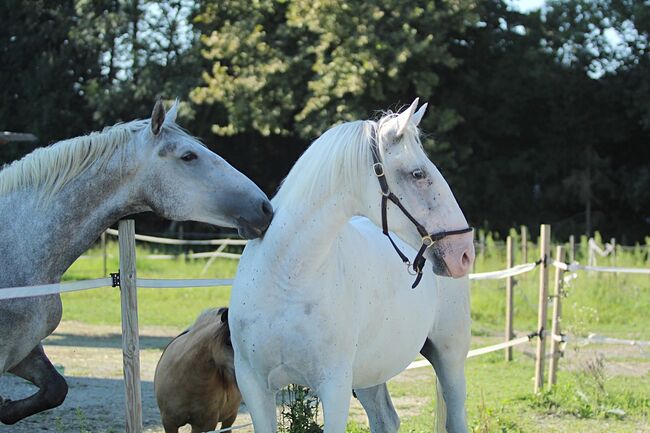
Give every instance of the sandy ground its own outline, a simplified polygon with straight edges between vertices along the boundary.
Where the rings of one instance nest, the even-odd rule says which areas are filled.
[[[28,418],[12,426],[0,425],[0,433],[72,432],[77,433],[116,433],[124,431],[125,400],[122,374],[121,328],[113,326],[97,326],[64,321],[55,332],[45,342],[45,351],[58,369],[63,372],[69,385],[69,392],[62,406]],[[144,431],[150,433],[163,433],[160,416],[154,397],[153,382],[155,367],[163,349],[182,329],[155,327],[145,327],[140,329],[141,370]],[[0,395],[16,400],[33,394],[37,389],[28,382],[12,375],[0,375]],[[243,404],[235,425],[247,424],[252,422]],[[355,399],[350,415],[359,419],[366,419],[361,407]],[[252,427],[237,429],[238,433],[253,432]],[[189,433],[191,429],[187,426],[181,429],[181,433]]]
[[[124,415],[125,409],[122,373],[121,329],[114,326],[93,326],[65,321],[45,342],[45,350],[56,366],[64,373],[69,385],[69,394],[61,407],[36,415],[11,426],[0,425],[0,433],[70,432],[79,433],[115,433],[124,431]],[[154,327],[146,327],[141,330],[141,366],[143,413],[143,421],[146,433],[163,433],[153,391],[153,377],[156,364],[164,347],[182,329]],[[607,362],[608,375],[644,375],[650,371],[650,363],[626,363],[626,358],[650,357],[650,350],[637,347],[616,346],[616,358]],[[0,376],[0,395],[16,400],[31,395],[36,389],[26,381],[10,375]],[[418,413],[427,403],[427,399],[405,396],[392,399],[401,416]],[[563,362],[563,368],[579,368],[586,359],[593,358],[593,352],[575,345],[579,350],[569,349]],[[428,368],[407,371],[393,380],[414,380],[433,374]],[[350,416],[359,422],[368,423],[365,414],[357,401],[353,398]],[[251,420],[243,405],[235,425],[247,424]],[[533,356],[532,346],[521,351],[525,355]],[[252,426],[237,431],[241,433],[252,432]],[[487,344],[494,343],[493,339],[484,339]],[[180,432],[187,433],[191,430],[186,427]],[[603,346],[598,350],[608,350]]]

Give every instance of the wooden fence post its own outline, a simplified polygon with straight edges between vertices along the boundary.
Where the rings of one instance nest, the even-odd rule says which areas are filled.
[[[133,220],[120,220],[119,225],[120,288],[121,294],[122,336],[126,413],[126,433],[141,433],[143,429],[140,371],[139,337],[137,299],[135,241],[135,226]]]
[[[521,263],[527,263],[527,242],[528,238],[527,231],[527,227],[525,226],[521,226],[521,251],[522,255],[521,259]]]
[[[505,338],[505,342],[509,341],[514,337],[513,332],[513,277],[509,276],[506,280],[506,303]],[[506,246],[507,260],[506,267],[509,268],[513,267],[513,246],[512,237],[508,236],[506,240]],[[512,361],[512,347],[505,348],[505,361]]]
[[[101,245],[103,260],[103,276],[107,276],[107,252],[106,237],[106,233],[104,230],[101,235]]]
[[[560,342],[556,340],[556,336],[560,336],[561,304],[561,298],[563,294],[563,277],[564,271],[557,266],[555,269],[555,276],[553,302],[553,304],[551,338],[551,346],[549,368],[549,374],[548,387],[550,388],[556,384],[556,376],[559,360],[561,354],[559,350]],[[558,246],[556,250],[556,260],[559,262],[564,262],[565,258],[565,254],[564,247]]]
[[[568,251],[569,257],[569,263],[574,263],[575,261],[575,251],[576,247],[575,242],[575,237],[574,235],[570,235],[569,240],[569,253]]]
[[[538,310],[538,323],[537,330],[539,334],[537,342],[536,358],[535,377],[534,392],[537,393],[542,389],[544,381],[545,335],[545,330],[547,319],[548,287],[548,270],[550,237],[550,225],[546,224],[542,224],[540,228],[540,270]]]

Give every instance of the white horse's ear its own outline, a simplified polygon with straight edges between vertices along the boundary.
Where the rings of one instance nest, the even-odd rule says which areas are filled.
[[[167,113],[165,117],[165,123],[174,123],[176,120],[179,107],[179,101],[177,98],[174,103]]]
[[[397,123],[397,130],[396,137],[401,137],[406,129],[417,107],[419,102],[419,98],[415,98],[415,99],[409,107],[409,108],[404,111],[400,113],[396,119]]]
[[[417,112],[414,113],[412,119],[413,123],[417,126],[419,125],[428,105],[428,103],[424,103]]]
[[[162,102],[159,98],[154,107],[152,112],[151,123],[151,130],[154,136],[158,135],[161,130],[165,120],[165,110]]]

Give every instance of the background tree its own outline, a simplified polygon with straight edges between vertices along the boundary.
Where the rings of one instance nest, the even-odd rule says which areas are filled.
[[[374,0],[350,3],[340,0],[260,0],[255,2],[170,0],[64,0],[55,2],[6,0],[0,6],[0,129],[37,133],[42,145],[64,137],[79,135],[124,120],[148,116],[155,98],[192,100],[182,106],[181,121],[271,194],[308,143],[335,122],[372,117],[376,109],[398,109],[417,95],[432,104],[424,123],[426,149],[450,182],[472,224],[504,233],[513,225],[551,222],[558,236],[599,230],[624,242],[647,236],[650,221],[650,145],[650,57],[648,53],[650,13],[646,3],[633,0],[549,0],[541,11],[522,14],[502,0]],[[33,149],[30,145],[1,145],[0,161],[10,161]],[[147,220],[145,226],[155,230],[154,222]]]

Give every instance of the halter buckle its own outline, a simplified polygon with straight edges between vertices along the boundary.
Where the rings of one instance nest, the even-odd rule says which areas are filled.
[[[432,246],[435,242],[432,238],[431,235],[427,235],[427,236],[422,237],[422,244],[426,246],[428,248]]]
[[[385,176],[383,164],[380,162],[378,162],[373,164],[373,169],[376,176],[377,177],[381,177]]]

